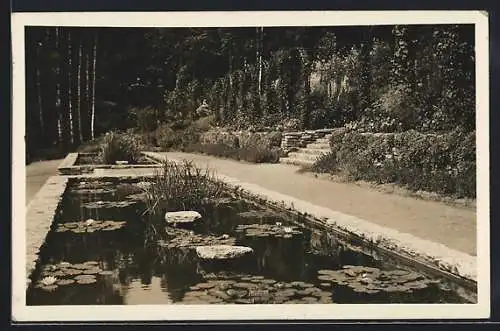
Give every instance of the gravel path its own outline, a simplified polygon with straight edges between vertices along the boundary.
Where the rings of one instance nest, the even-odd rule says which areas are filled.
[[[385,193],[351,183],[340,183],[325,179],[316,178],[297,173],[298,167],[281,164],[250,164],[202,155],[182,153],[162,153],[176,159],[188,159],[203,167],[208,167],[218,173],[244,181],[324,207],[346,214],[352,215],[365,220],[428,240],[443,244],[450,248],[476,256],[476,213],[474,209],[450,206],[443,203]]]

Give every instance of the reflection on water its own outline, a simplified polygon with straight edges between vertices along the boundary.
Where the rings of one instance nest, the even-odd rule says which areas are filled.
[[[374,270],[395,269],[362,253],[351,250],[335,237],[303,227],[296,227],[290,216],[279,214],[237,198],[222,199],[190,208],[203,214],[203,221],[189,229],[171,229],[162,235],[162,239],[154,242],[146,240],[145,233],[144,205],[140,200],[141,190],[136,182],[120,180],[120,182],[73,182],[64,198],[62,213],[57,217],[56,224],[68,224],[65,232],[50,231],[42,256],[41,265],[34,274],[32,286],[28,289],[27,300],[28,305],[84,305],[95,304],[118,305],[146,304],[297,303],[375,303],[404,302],[433,303],[444,302],[457,303],[465,301],[449,290],[444,290],[434,283],[417,290],[404,287],[404,281],[387,288],[376,279],[370,281],[371,290],[366,290],[365,285],[358,288],[318,279],[318,270],[339,270],[348,265],[370,267]],[[250,247],[255,251],[251,257],[229,263],[207,263],[197,258],[193,245],[228,242]],[[111,231],[72,231],[80,228],[74,224],[89,219],[96,221],[120,221],[126,224]]]

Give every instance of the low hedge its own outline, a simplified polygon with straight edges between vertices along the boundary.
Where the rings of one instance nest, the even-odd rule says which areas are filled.
[[[228,158],[254,163],[275,163],[279,162],[280,152],[280,148],[268,148],[265,146],[257,144],[240,147],[231,146],[223,143],[209,143],[205,144],[194,144],[185,149],[188,152],[196,152],[214,156],[224,158]]]
[[[344,175],[351,180],[365,180],[380,183],[396,183],[401,184],[413,190],[422,190],[454,195],[460,197],[476,197],[476,179],[475,132],[468,133],[458,130],[442,134],[425,134],[412,130],[400,133],[363,133],[343,128],[335,131],[330,141],[332,152],[320,158],[312,167],[312,171],[338,173]]]

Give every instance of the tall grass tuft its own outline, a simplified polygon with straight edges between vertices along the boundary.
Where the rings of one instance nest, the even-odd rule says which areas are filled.
[[[152,184],[144,189],[146,197],[146,213],[155,216],[160,215],[166,211],[184,210],[201,205],[204,200],[208,198],[215,198],[224,196],[225,184],[216,178],[215,174],[207,169],[203,170],[194,166],[192,162],[186,160],[182,163],[178,163],[165,160],[162,165],[162,169],[156,172],[152,180]]]

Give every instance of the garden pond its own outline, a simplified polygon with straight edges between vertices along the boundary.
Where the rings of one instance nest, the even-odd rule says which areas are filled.
[[[27,292],[27,305],[120,305],[143,304],[286,304],[399,303],[468,303],[448,282],[383,259],[377,259],[353,247],[332,235],[309,226],[302,216],[289,212],[281,212],[229,191],[226,197],[207,200],[198,206],[186,206],[186,210],[197,211],[202,217],[188,224],[167,224],[164,220],[161,227],[150,228],[150,216],[145,213],[144,188],[151,183],[145,178],[71,178],[51,229],[41,250],[40,259]],[[240,258],[218,261],[201,258],[197,248],[216,245],[250,247],[250,254],[245,254]]]

